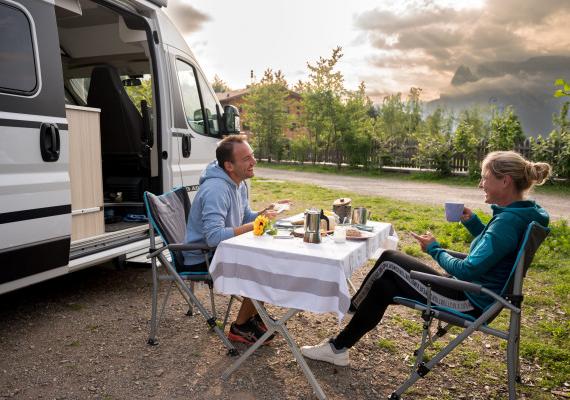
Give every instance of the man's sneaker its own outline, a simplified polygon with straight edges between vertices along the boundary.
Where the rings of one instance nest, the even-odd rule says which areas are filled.
[[[315,360],[323,361],[339,366],[347,366],[349,363],[349,353],[348,349],[338,350],[335,348],[330,339],[327,339],[317,345],[313,346],[305,346],[301,347],[301,353],[307,358]]]
[[[268,328],[267,327],[259,315],[260,314],[256,314],[255,316],[250,318],[249,322],[257,327],[257,329],[263,333],[267,332]],[[272,333],[266,340],[266,342],[273,340],[277,332]]]
[[[250,319],[250,320],[258,326],[258,328],[264,332],[266,332],[268,328],[267,327],[263,321],[259,314],[257,314]],[[270,316],[268,317],[274,322],[276,322],[276,320]]]
[[[256,341],[262,337],[265,332],[261,331],[256,324],[252,323],[250,318],[246,323],[239,325],[235,323],[235,322],[231,324],[230,329],[228,335],[228,339],[235,342],[239,342],[244,343],[249,345],[253,345]],[[266,342],[272,338],[270,337]]]

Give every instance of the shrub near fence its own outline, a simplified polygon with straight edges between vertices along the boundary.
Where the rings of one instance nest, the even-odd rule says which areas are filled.
[[[373,168],[380,168],[384,166],[399,168],[409,168],[433,170],[437,170],[437,166],[434,160],[427,160],[423,162],[418,161],[418,142],[412,139],[408,139],[400,143],[387,146],[387,149],[383,149],[379,146],[373,149],[373,154],[380,154],[380,156],[373,156],[369,165]],[[452,173],[466,174],[469,169],[469,162],[463,153],[454,153],[449,162]],[[524,142],[517,144],[513,150],[519,153],[528,159],[532,159],[532,152],[531,139],[527,138]],[[345,162],[344,157],[341,156],[340,160],[330,151],[328,155],[323,152],[317,155],[317,160],[322,163],[341,164]],[[482,141],[477,148],[477,170],[480,163],[489,151],[487,141]],[[308,160],[312,159],[312,152],[308,149],[303,160],[299,159],[299,151],[297,150],[296,154],[289,153],[284,155],[286,159],[298,161]]]

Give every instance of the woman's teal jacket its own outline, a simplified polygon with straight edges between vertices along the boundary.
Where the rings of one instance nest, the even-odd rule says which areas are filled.
[[[473,214],[471,218],[463,224],[475,238],[471,243],[469,254],[465,259],[455,258],[441,248],[438,242],[431,243],[426,250],[439,264],[444,270],[456,278],[478,284],[498,294],[503,290],[514,263],[521,241],[528,226],[533,220],[546,227],[549,222],[549,215],[545,210],[533,201],[526,200],[512,203],[504,208],[492,204],[493,216],[487,225],[483,224],[477,215]],[[484,309],[492,303],[492,298],[483,294],[465,293],[471,302],[479,308]]]

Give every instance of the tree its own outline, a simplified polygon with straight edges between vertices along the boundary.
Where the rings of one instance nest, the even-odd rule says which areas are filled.
[[[443,176],[447,176],[451,174],[451,166],[450,162],[453,155],[453,143],[451,134],[453,121],[452,115],[446,114],[444,110],[438,107],[433,113],[426,118],[425,122],[418,127],[418,132],[416,135],[418,143],[418,154],[416,158],[422,166],[435,168],[438,173]]]
[[[149,107],[152,107],[152,80],[149,75],[148,75],[141,79],[141,84],[136,86],[125,86],[125,89],[128,95],[139,111],[141,113],[141,106],[140,104],[142,100],[146,100]]]
[[[305,122],[309,132],[309,138],[311,142],[313,163],[317,162],[320,145],[324,145],[325,156],[327,156],[332,145],[337,143],[339,136],[338,128],[340,124],[341,100],[345,92],[342,73],[334,70],[342,55],[340,46],[332,50],[331,58],[320,58],[315,65],[307,63],[309,71],[309,80],[305,82],[299,82],[295,88],[301,93],[303,107],[305,111]]]
[[[570,178],[570,122],[568,118],[570,102],[565,102],[562,106],[560,113],[553,116],[553,121],[554,129],[545,139],[541,135],[535,140],[531,139],[531,146],[534,160],[547,162],[552,165],[555,175],[562,178]]]
[[[508,106],[503,112],[498,112],[494,110],[492,118],[490,122],[489,143],[489,151],[509,150],[513,150],[516,145],[524,141],[525,137],[519,120],[512,107]]]
[[[467,162],[468,172],[471,177],[476,177],[480,173],[480,169],[478,153],[478,149],[481,143],[488,138],[488,124],[482,116],[478,108],[463,110],[460,115],[458,124],[454,134],[453,141],[455,152],[463,155]]]
[[[369,116],[372,108],[372,103],[365,93],[366,88],[364,82],[361,82],[357,90],[347,92],[346,101],[342,103],[341,109],[340,122],[338,126],[338,132],[340,132],[340,139],[337,145],[337,164],[339,167],[343,158],[346,158],[350,165],[363,165],[365,169],[369,169],[374,142],[374,119]]]
[[[557,79],[554,84],[556,86],[561,86],[561,89],[557,89],[554,94],[554,97],[557,97],[570,96],[570,84],[565,81],[564,79]]]
[[[230,87],[229,87],[225,81],[224,81],[216,74],[213,79],[212,83],[212,87],[215,93],[221,93],[231,91]]]
[[[260,82],[250,86],[250,91],[244,98],[244,107],[247,123],[255,134],[254,139],[254,145],[259,151],[261,157],[267,157],[270,163],[272,158],[279,158],[283,141],[283,132],[288,123],[288,104],[287,99],[289,92],[287,83],[281,71],[274,72],[268,68],[264,73],[264,75]]]

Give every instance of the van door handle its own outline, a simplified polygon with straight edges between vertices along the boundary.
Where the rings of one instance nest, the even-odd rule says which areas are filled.
[[[182,144],[181,142],[182,148],[182,154],[183,158],[189,158],[191,153],[191,136],[189,135],[183,135],[182,138]]]
[[[56,124],[52,124],[46,123],[42,123],[40,129],[40,147],[42,158],[45,162],[54,162],[59,159],[60,151],[60,138],[59,131]]]

